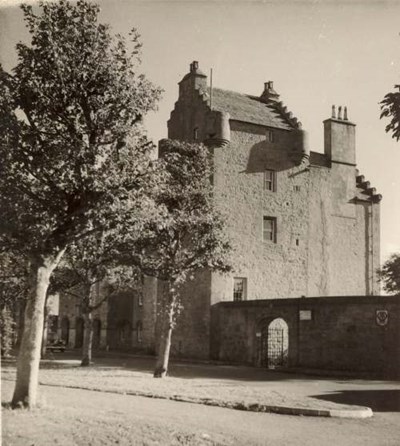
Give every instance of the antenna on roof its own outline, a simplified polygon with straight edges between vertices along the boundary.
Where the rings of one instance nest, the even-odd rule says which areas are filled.
[[[213,73],[213,69],[211,67],[210,70],[210,109],[212,109],[212,84],[213,76],[212,78]]]

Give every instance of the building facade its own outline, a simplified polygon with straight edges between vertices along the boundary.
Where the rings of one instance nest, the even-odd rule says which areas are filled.
[[[238,338],[219,336],[225,303],[243,307],[243,302],[301,298],[380,295],[376,271],[380,260],[380,196],[356,169],[355,124],[349,121],[346,108],[332,109],[331,117],[324,121],[324,146],[321,151],[310,151],[306,130],[281,101],[271,82],[266,82],[259,97],[209,87],[207,77],[200,69],[197,62],[192,62],[189,72],[179,83],[179,96],[168,122],[168,138],[203,143],[209,147],[214,164],[213,185],[215,205],[222,214],[234,249],[234,272],[228,276],[201,270],[181,291],[184,309],[173,335],[172,355],[199,358],[227,359]],[[145,278],[142,295],[131,295],[108,303],[96,314],[98,347],[143,350],[153,352],[157,350],[157,296],[160,290],[155,279]],[[59,327],[60,337],[68,338],[70,346],[80,347],[82,333],[79,308],[65,299],[60,305]],[[240,339],[254,340],[256,322],[247,326],[242,320],[237,326],[246,331]],[[229,324],[230,330],[235,330],[236,325]]]
[[[203,143],[211,149],[214,166],[213,182],[215,205],[223,214],[234,249],[234,274],[222,275],[205,271],[198,275],[195,280],[187,284],[183,299],[185,308],[176,330],[174,351],[185,356],[210,357],[211,308],[219,302],[233,301],[308,297],[378,295],[379,291],[376,271],[379,266],[380,203],[381,197],[356,169],[355,124],[348,120],[346,108],[332,108],[332,116],[324,121],[324,146],[322,152],[310,151],[306,133],[299,122],[287,109],[281,101],[271,82],[265,83],[261,96],[253,96],[209,87],[206,75],[200,70],[197,62],[192,62],[189,73],[179,82],[179,96],[168,122],[168,138]]]

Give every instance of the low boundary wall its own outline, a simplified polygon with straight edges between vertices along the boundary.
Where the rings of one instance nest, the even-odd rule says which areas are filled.
[[[333,297],[299,298],[258,300],[237,302],[222,302],[214,305],[211,310],[211,332],[210,349],[212,358],[224,361],[263,366],[262,345],[265,329],[275,318],[281,318],[287,323],[289,332],[288,366],[333,370],[372,372],[385,376],[393,376],[400,377],[400,296],[339,296]]]

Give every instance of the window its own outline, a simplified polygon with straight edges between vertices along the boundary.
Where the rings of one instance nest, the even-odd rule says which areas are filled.
[[[266,169],[264,172],[264,190],[267,190],[275,192],[276,190],[276,173],[274,170]]]
[[[144,294],[140,293],[138,295],[138,306],[143,306],[143,295]]]
[[[233,301],[242,301],[246,299],[246,278],[234,278]]]
[[[198,127],[194,128],[193,133],[193,138],[195,141],[198,140],[198,128],[196,128]]]
[[[267,134],[266,135],[267,141],[272,143],[275,142],[275,136],[273,131],[271,130],[267,130]]]
[[[300,186],[298,185],[294,185],[293,189],[294,187],[294,191],[299,192],[300,190]]]
[[[274,217],[270,217],[264,216],[263,219],[263,240],[266,241],[271,241],[275,243],[276,243],[276,218]]]

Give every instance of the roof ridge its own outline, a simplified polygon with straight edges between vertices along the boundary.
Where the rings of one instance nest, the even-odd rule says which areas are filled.
[[[289,127],[297,129],[301,128],[301,123],[295,115],[290,111],[289,111],[282,101],[266,100],[259,96],[255,95],[226,89],[218,87],[213,87],[212,90],[217,92],[221,92],[222,94],[233,95],[237,97],[246,98],[264,105],[272,112],[277,113],[282,120],[287,123]],[[211,97],[211,88],[211,87],[207,86],[207,91]]]

